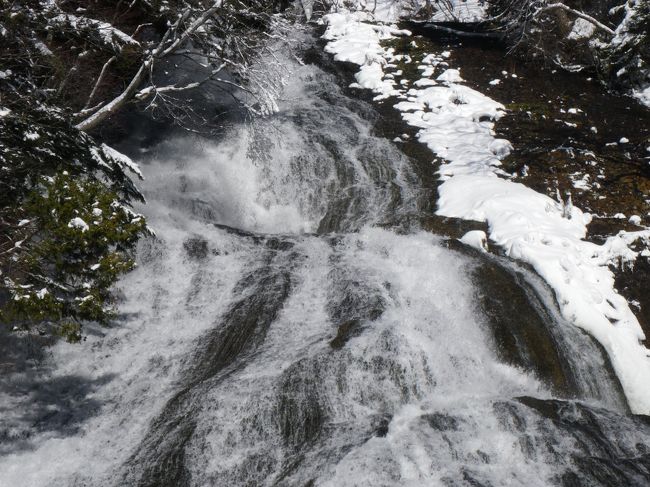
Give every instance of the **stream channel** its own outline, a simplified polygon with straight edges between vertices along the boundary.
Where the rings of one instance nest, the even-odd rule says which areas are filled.
[[[290,73],[275,116],[234,125],[225,135],[211,139],[182,135],[166,137],[138,159],[146,178],[141,186],[149,203],[142,210],[157,235],[139,244],[137,269],[120,281],[120,317],[111,329],[89,328],[87,340],[78,345],[58,344],[4,375],[3,426],[0,442],[0,484],[4,486],[480,486],[638,486],[650,483],[650,420],[630,414],[618,383],[599,344],[560,316],[552,292],[533,271],[504,257],[479,252],[443,235],[463,232],[463,222],[434,218],[437,182],[432,154],[416,142],[392,143],[391,129],[401,130],[399,117],[348,90],[350,73],[329,59],[317,37],[306,36],[300,44],[277,50]]]

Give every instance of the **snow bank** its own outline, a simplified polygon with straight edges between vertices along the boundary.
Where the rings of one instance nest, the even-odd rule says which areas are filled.
[[[406,122],[420,129],[417,138],[446,161],[439,170],[441,179],[437,215],[488,222],[490,241],[502,248],[510,257],[530,263],[554,290],[562,313],[569,320],[595,337],[605,349],[620,380],[632,411],[650,415],[650,352],[639,342],[646,337],[624,298],[615,291],[613,274],[607,266],[611,263],[632,262],[638,254],[630,249],[631,242],[642,239],[650,243],[650,230],[620,234],[610,238],[601,246],[583,240],[591,217],[567,201],[555,200],[513,181],[500,169],[501,161],[512,150],[509,141],[494,138],[494,122],[506,112],[501,104],[464,85],[459,70],[450,69],[447,62],[448,53],[426,55],[418,67],[423,78],[414,82],[415,88],[406,89],[394,79],[396,75],[383,72],[398,59],[392,50],[381,47],[382,41],[396,35],[408,35],[394,26],[374,25],[368,13],[342,11],[324,17],[327,28],[324,38],[330,41],[325,48],[337,59],[355,63],[361,67],[356,76],[357,86],[373,90],[379,99],[393,96],[401,100],[395,105]],[[480,234],[468,234],[462,239],[469,244],[482,247]]]
[[[325,21],[328,26],[323,38],[330,41],[325,48],[326,52],[333,54],[335,60],[354,63],[360,66],[360,70],[355,76],[357,80],[356,86],[387,94],[399,94],[394,88],[396,84],[393,79],[384,79],[384,68],[388,63],[386,59],[388,51],[381,46],[380,42],[398,35],[410,35],[409,31],[397,29],[396,26],[372,24],[372,15],[366,12],[356,11],[357,12],[334,13],[326,16]]]

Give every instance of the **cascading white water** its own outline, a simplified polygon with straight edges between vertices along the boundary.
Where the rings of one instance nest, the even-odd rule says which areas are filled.
[[[216,142],[181,137],[161,145],[143,163],[148,204],[143,209],[157,235],[139,245],[139,268],[121,281],[120,319],[112,329],[90,329],[88,340],[79,345],[57,345],[34,377],[14,377],[14,382],[28,385],[25,396],[9,396],[7,445],[0,460],[1,486],[229,485],[546,485],[563,482],[577,467],[574,455],[603,456],[606,448],[576,426],[570,435],[560,425],[588,416],[599,427],[610,454],[632,459],[649,429],[616,410],[616,402],[607,400],[607,381],[593,380],[599,394],[582,396],[589,404],[550,400],[554,393],[533,374],[500,361],[471,276],[477,260],[447,248],[441,239],[423,231],[397,231],[377,226],[417,211],[418,181],[407,159],[394,145],[372,134],[372,124],[359,115],[370,108],[345,96],[332,78],[317,67],[292,64],[294,72],[277,117],[237,128]],[[60,390],[45,393],[62,380],[70,384],[68,397]],[[37,422],[23,411],[31,406],[44,409]],[[594,376],[596,367],[571,366]],[[66,403],[54,398],[63,393]]]
[[[495,399],[521,394],[544,394],[531,376],[498,362],[473,307],[471,287],[463,259],[440,247],[433,236],[422,234],[399,236],[387,230],[365,229],[358,234],[346,235],[329,245],[316,238],[303,238],[293,248],[300,263],[292,274],[292,291],[262,343],[235,374],[215,378],[215,387],[190,399],[191,408],[200,411],[197,418],[198,427],[186,451],[191,452],[186,460],[199,485],[270,485],[285,478],[286,485],[302,485],[313,478],[330,481],[330,485],[377,485],[392,479],[397,465],[403,480],[420,481],[433,478],[440,466],[433,456],[419,451],[417,432],[407,432],[409,419],[430,412],[462,412],[488,431],[498,431],[498,427],[480,420]],[[330,346],[338,331],[331,318],[338,313],[358,321],[358,333],[337,351]],[[510,451],[503,450],[490,468],[510,468],[513,459]],[[469,428],[461,435],[464,442],[475,443],[481,431]],[[503,442],[513,451],[518,439],[502,430]],[[389,426],[385,437],[372,439],[383,420]],[[311,440],[315,445],[305,452],[300,448]],[[469,447],[458,441],[459,451]],[[292,471],[293,461],[301,465]]]

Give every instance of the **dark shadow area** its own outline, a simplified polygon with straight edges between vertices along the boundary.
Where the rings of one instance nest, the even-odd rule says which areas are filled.
[[[1,358],[0,387],[4,397],[0,404],[0,454],[32,448],[32,437],[42,433],[50,433],[63,437],[77,434],[84,422],[97,414],[102,406],[101,401],[89,397],[103,385],[111,381],[113,377],[106,375],[98,379],[91,379],[80,374],[51,377],[51,368],[47,362],[48,348],[52,340],[30,335],[19,335],[3,329],[0,332],[0,354]]]
[[[482,23],[456,22],[444,22],[414,21],[410,20],[400,22],[400,26],[409,30],[414,34],[418,35],[441,42],[456,43],[467,45],[477,45],[482,48],[505,49],[507,48],[502,32],[497,31],[488,24]]]

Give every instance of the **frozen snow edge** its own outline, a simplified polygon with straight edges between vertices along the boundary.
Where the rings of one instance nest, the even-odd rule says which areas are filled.
[[[633,90],[631,95],[638,100],[643,105],[650,109],[650,84],[643,89]]]
[[[564,318],[589,333],[603,346],[620,381],[632,412],[650,415],[650,351],[640,343],[645,336],[637,319],[631,311],[627,302],[615,289],[613,272],[606,266],[613,261],[633,262],[638,255],[629,246],[639,238],[650,243],[650,230],[622,232],[599,245],[583,240],[591,217],[572,205],[570,201],[555,200],[512,180],[498,167],[511,148],[509,142],[494,136],[494,121],[505,113],[503,105],[462,84],[459,70],[449,69],[445,60],[449,53],[427,55],[418,67],[424,76],[408,89],[404,83],[398,85],[393,75],[384,71],[388,68],[395,68],[394,61],[412,62],[381,46],[381,41],[399,35],[410,35],[394,26],[375,23],[367,12],[341,10],[323,17],[327,28],[323,38],[329,41],[325,48],[336,60],[352,62],[360,66],[355,86],[372,90],[378,100],[394,96],[401,101],[395,105],[409,125],[419,128],[418,139],[446,161],[438,171],[443,182],[439,189],[438,215],[483,221],[488,223],[490,241],[503,249],[510,257],[529,263],[553,289]],[[442,68],[447,68],[434,80],[430,78]]]

